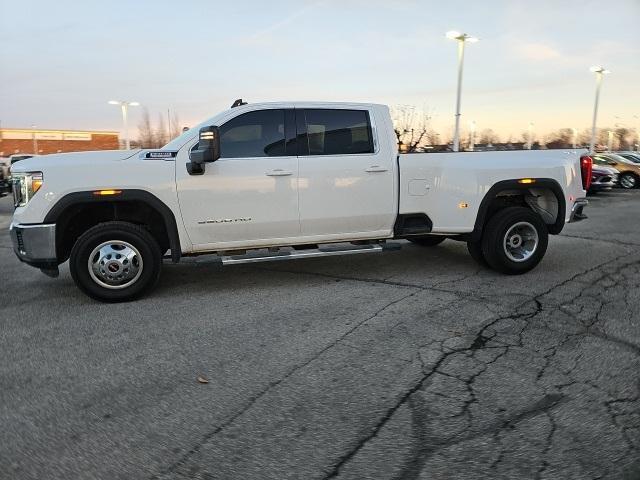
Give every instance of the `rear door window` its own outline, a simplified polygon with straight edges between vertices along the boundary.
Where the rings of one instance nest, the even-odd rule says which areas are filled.
[[[298,111],[298,115],[303,115],[306,134],[298,137],[298,141],[302,142],[300,154],[307,155],[337,155],[374,153],[374,149],[371,124],[368,111],[364,110],[322,109],[306,109]]]

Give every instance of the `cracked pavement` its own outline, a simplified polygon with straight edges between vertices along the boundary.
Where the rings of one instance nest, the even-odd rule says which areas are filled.
[[[403,250],[388,253],[223,268],[204,257],[176,265],[166,264],[161,284],[151,296],[131,304],[105,305],[88,300],[75,288],[66,267],[55,281],[16,261],[7,232],[11,209],[9,199],[0,199],[0,257],[2,261],[0,309],[0,477],[15,479],[47,478],[116,479],[639,479],[640,471],[640,193],[616,191],[592,197],[585,222],[567,225],[562,235],[551,238],[547,255],[537,269],[523,276],[507,277],[479,268],[468,255],[464,244],[449,240],[431,249],[403,243]],[[204,375],[210,383],[198,384],[197,376]]]

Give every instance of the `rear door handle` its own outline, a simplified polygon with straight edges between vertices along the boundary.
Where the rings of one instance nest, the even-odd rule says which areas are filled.
[[[373,165],[371,166],[364,171],[368,172],[385,172],[389,169],[377,165]]]
[[[267,177],[268,176],[289,176],[293,174],[291,171],[288,171],[280,169],[276,169],[266,172]]]

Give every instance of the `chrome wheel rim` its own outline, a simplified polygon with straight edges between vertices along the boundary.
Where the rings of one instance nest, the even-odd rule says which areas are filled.
[[[636,179],[634,176],[630,175],[623,175],[621,179],[620,180],[621,185],[625,188],[634,188],[636,184]]]
[[[138,280],[143,270],[143,262],[141,254],[134,246],[127,242],[118,240],[113,240],[102,243],[93,249],[88,260],[88,270],[91,277],[97,284],[105,288],[112,289],[122,289],[130,286]]]
[[[537,250],[539,239],[537,231],[533,225],[527,222],[518,222],[510,227],[507,231],[504,237],[503,244],[504,251],[506,255],[511,261],[520,263],[529,260]]]

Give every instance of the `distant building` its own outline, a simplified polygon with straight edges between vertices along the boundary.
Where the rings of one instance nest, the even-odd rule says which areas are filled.
[[[119,149],[118,132],[106,131],[47,130],[39,129],[19,129],[1,128],[0,133],[0,156],[8,156],[18,153],[33,153],[37,149],[37,154],[46,154],[66,152]]]

